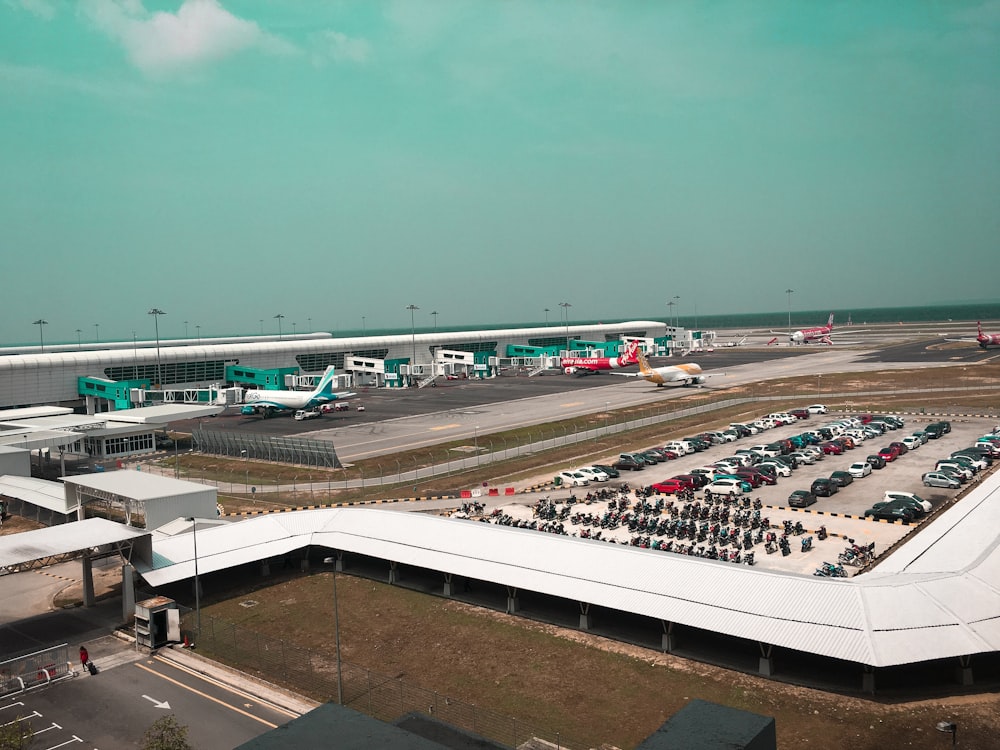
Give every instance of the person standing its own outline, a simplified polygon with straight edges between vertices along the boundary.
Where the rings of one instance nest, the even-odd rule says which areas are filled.
[[[81,646],[79,652],[80,659],[82,668],[85,670],[87,669],[87,663],[89,660],[89,654],[85,646]]]

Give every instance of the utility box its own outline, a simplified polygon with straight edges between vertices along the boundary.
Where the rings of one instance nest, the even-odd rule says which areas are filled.
[[[155,649],[172,642],[180,642],[180,615],[177,604],[174,600],[164,597],[155,597],[135,604],[135,635],[137,645]]]

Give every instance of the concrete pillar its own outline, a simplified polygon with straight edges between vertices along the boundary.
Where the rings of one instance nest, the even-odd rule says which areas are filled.
[[[308,558],[303,558],[300,562],[300,569],[302,573],[308,572],[310,566]]]
[[[454,590],[453,575],[449,573],[445,573],[445,578],[443,590],[443,596],[450,597],[454,595]]]
[[[766,677],[771,677],[773,674],[773,658],[768,656],[768,657],[761,656],[759,660],[759,675]]]
[[[122,582],[122,622],[128,622],[135,613],[135,584],[134,567],[127,563],[121,566]]]
[[[396,562],[390,562],[389,579],[389,584],[393,585],[401,580],[401,572]]]
[[[873,694],[875,693],[875,672],[873,667],[865,666],[862,681],[862,691]]]
[[[956,670],[956,681],[962,686],[971,686],[974,684],[972,667],[971,666],[971,657],[967,655],[958,657],[958,666]]]
[[[580,616],[579,625],[580,629],[585,631],[591,629],[592,625],[592,617],[589,612],[581,612]]]
[[[83,604],[87,607],[95,606],[95,597],[93,577],[92,562],[90,556],[85,554],[82,559]]]
[[[270,566],[268,560],[262,560],[260,564],[261,576],[266,577],[270,575]]]
[[[519,601],[517,595],[508,595],[507,601],[507,605],[506,614],[513,614],[519,611]]]
[[[661,650],[666,653],[670,653],[674,651],[676,647],[675,634],[674,636],[673,627],[674,623],[671,621],[660,621],[663,627],[663,631],[661,639]]]

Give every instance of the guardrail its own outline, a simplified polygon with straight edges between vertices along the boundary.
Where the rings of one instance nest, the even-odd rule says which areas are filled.
[[[75,672],[69,658],[69,648],[67,643],[56,646],[0,662],[0,697],[21,693],[74,676]]]

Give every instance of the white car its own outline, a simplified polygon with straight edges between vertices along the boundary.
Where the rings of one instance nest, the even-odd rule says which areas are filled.
[[[561,480],[561,484],[564,486],[576,487],[577,486],[587,486],[589,482],[588,478],[582,473],[578,471],[562,471],[556,476]]]
[[[945,470],[946,469],[962,477],[967,481],[972,479],[974,475],[973,470],[964,466],[957,462],[943,461],[938,461],[935,467],[935,471]]]
[[[853,478],[862,478],[872,474],[872,466],[867,461],[851,463],[848,469],[848,471]]]
[[[576,470],[576,472],[584,475],[589,481],[600,482],[607,482],[610,478],[608,474],[594,467],[581,467]]]
[[[749,449],[767,458],[774,458],[781,455],[781,451],[775,448],[771,448],[765,444],[753,446]]]
[[[933,506],[930,502],[918,496],[913,493],[900,491],[885,491],[883,500],[887,502],[903,499],[914,502],[922,507],[925,512],[930,512]]]
[[[777,475],[783,477],[787,477],[791,476],[792,470],[788,465],[780,461],[774,460],[763,460],[758,464],[759,466],[764,465],[773,467]]]
[[[910,451],[915,450],[921,446],[922,444],[919,438],[912,435],[903,438],[901,441]]]
[[[788,454],[789,457],[796,459],[799,463],[804,464],[811,465],[815,463],[817,459],[813,453],[804,449],[799,451],[794,451]]]
[[[709,484],[703,488],[706,493],[710,493],[714,495],[744,495],[743,480],[727,479],[719,479]]]
[[[806,407],[806,410],[811,414],[828,414],[828,409],[825,405],[819,404],[814,404]]]
[[[321,412],[317,410],[298,410],[293,414],[293,419],[297,421],[312,419],[321,416]]]

